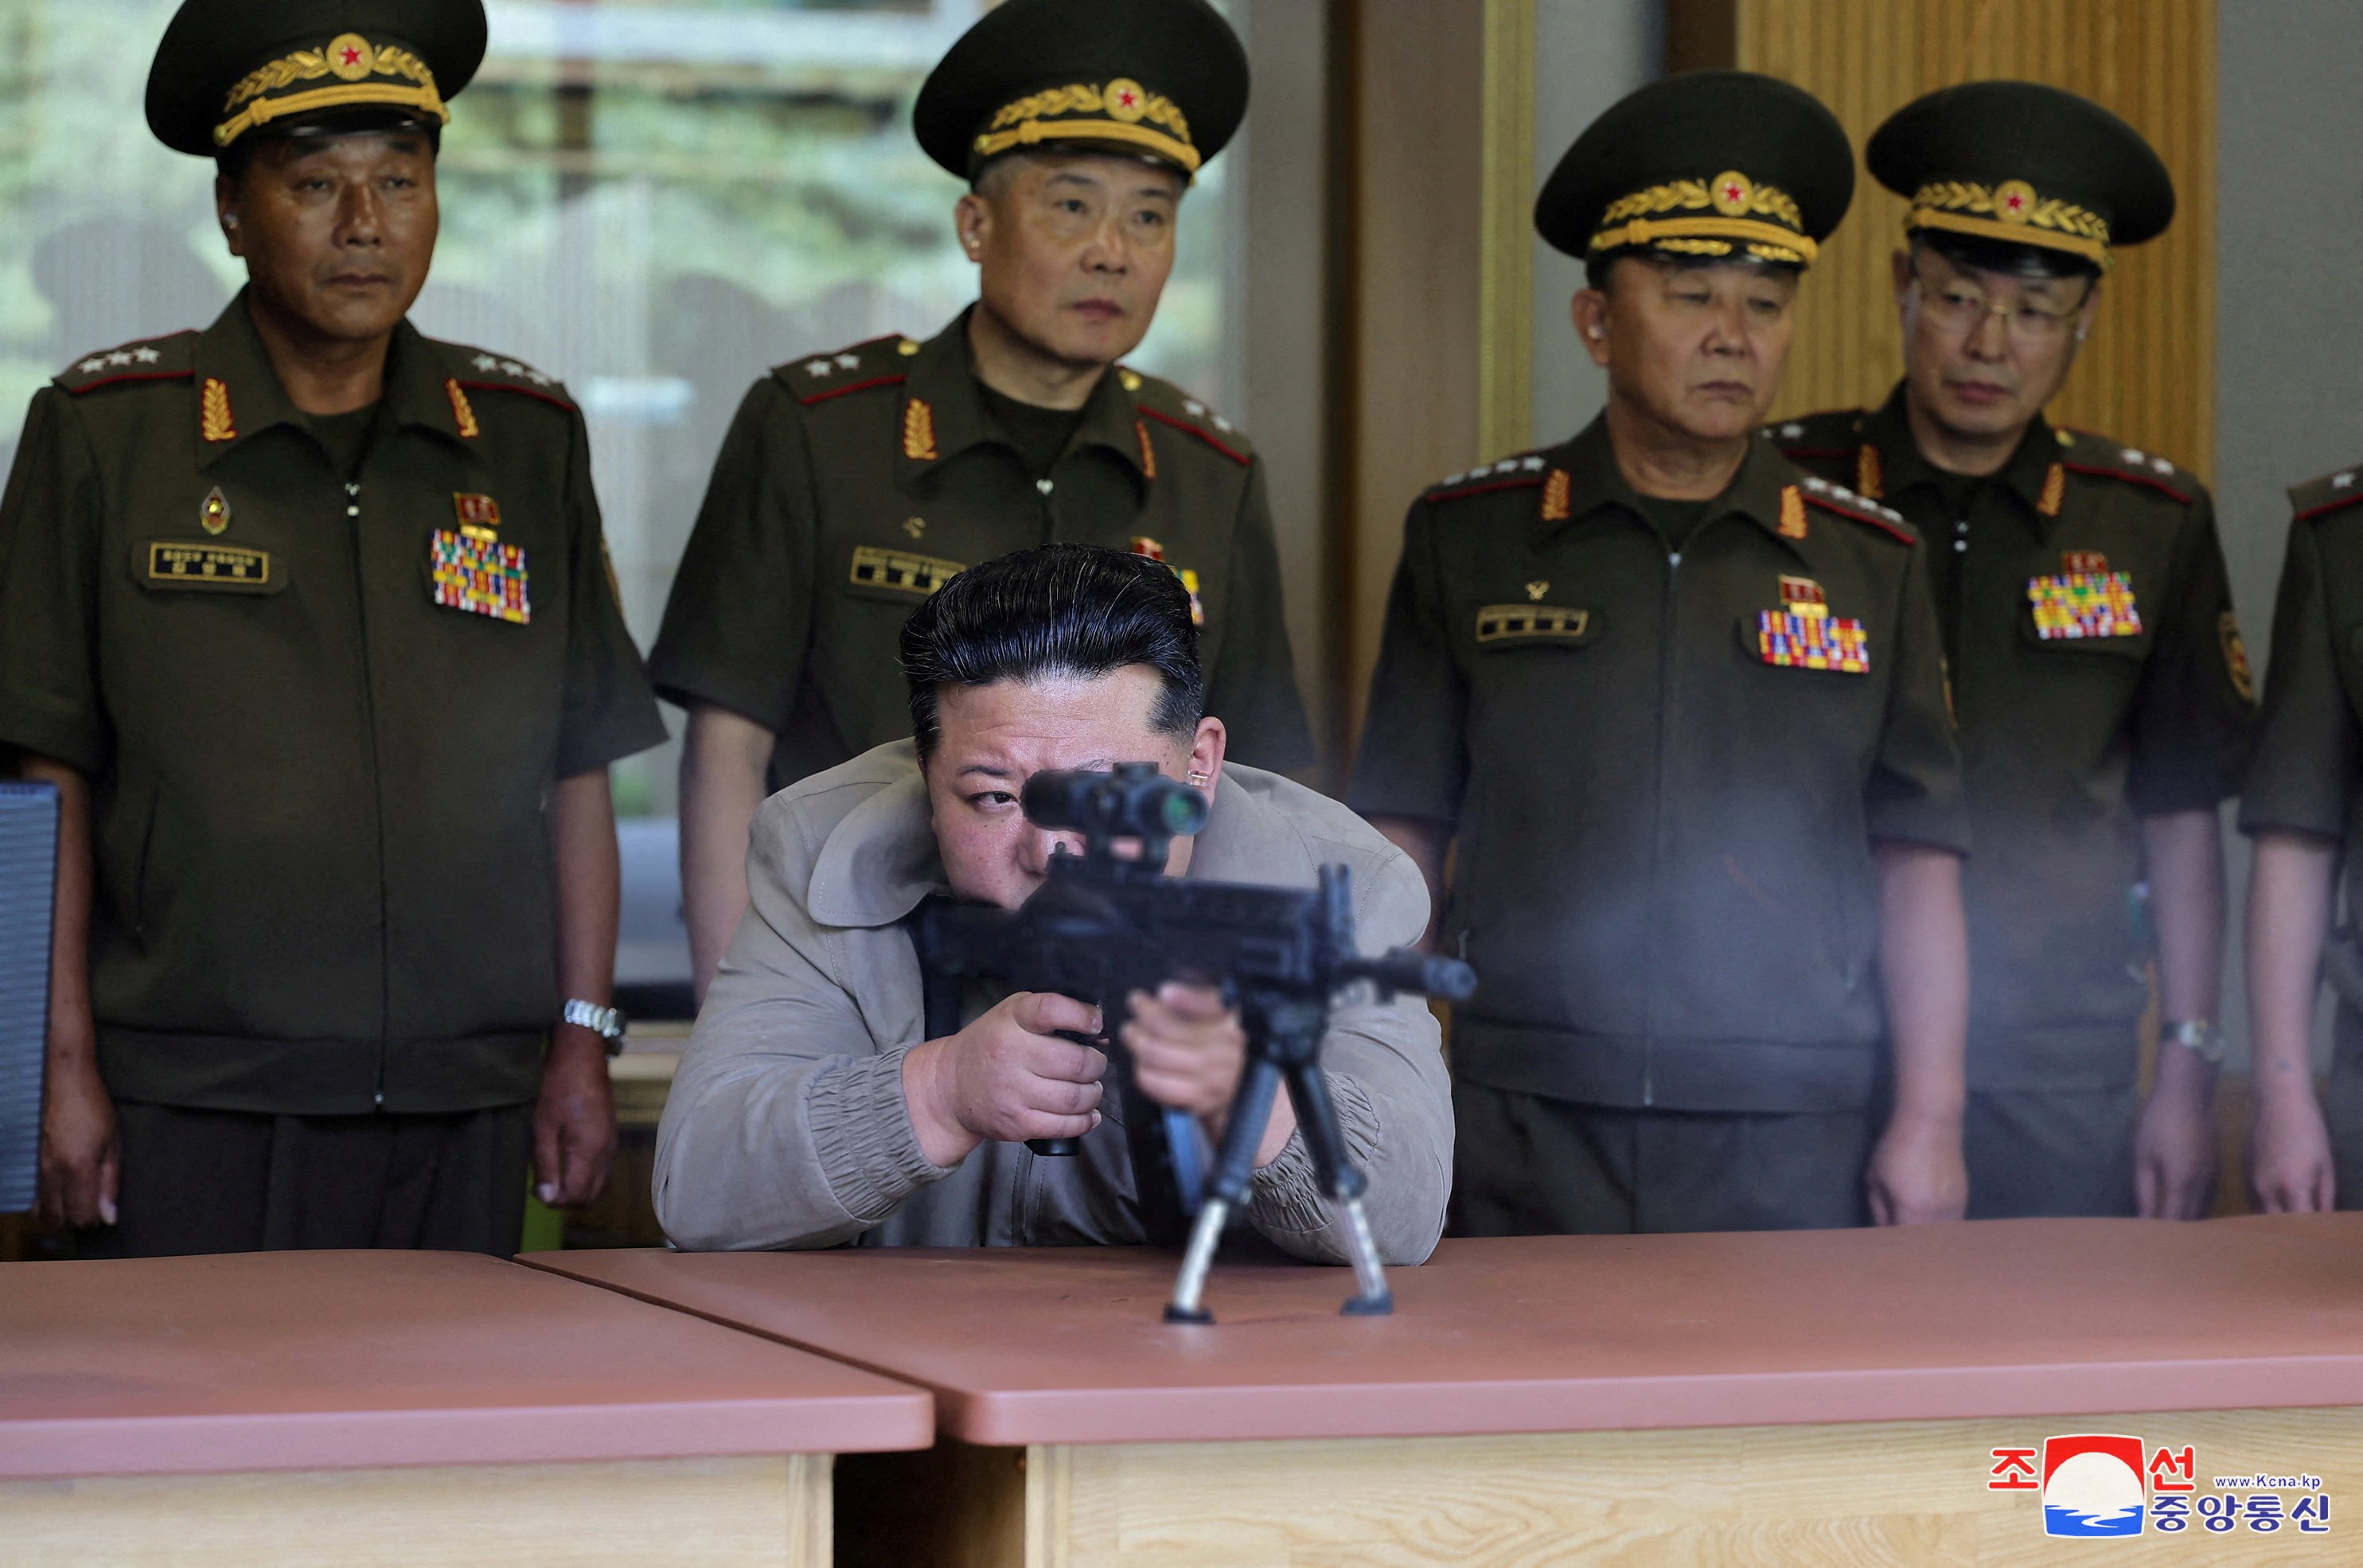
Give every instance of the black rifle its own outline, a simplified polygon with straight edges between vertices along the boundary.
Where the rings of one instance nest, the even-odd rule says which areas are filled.
[[[1392,1311],[1392,1300],[1360,1203],[1367,1178],[1349,1161],[1319,1064],[1320,1045],[1337,994],[1366,982],[1385,1000],[1399,992],[1465,999],[1476,983],[1467,964],[1400,948],[1368,959],[1355,946],[1348,869],[1326,864],[1313,889],[1195,882],[1164,875],[1173,838],[1197,833],[1209,811],[1206,797],[1139,762],[1110,772],[1044,772],[1028,778],[1021,797],[1026,815],[1037,827],[1082,834],[1083,853],[1052,857],[1047,880],[1016,911],[935,901],[920,909],[915,933],[923,966],[960,980],[995,979],[1018,990],[1060,993],[1101,1008],[1146,1214],[1151,1181],[1181,1173],[1180,1207],[1190,1202],[1186,1172],[1194,1156],[1191,1118],[1152,1106],[1137,1092],[1118,1042],[1128,995],[1175,980],[1218,985],[1238,1011],[1248,1045],[1246,1062],[1204,1200],[1198,1204],[1167,1320],[1211,1322],[1200,1304],[1206,1273],[1228,1215],[1247,1202],[1254,1154],[1283,1083],[1320,1182],[1343,1216],[1359,1291],[1342,1310],[1374,1315]],[[1073,1140],[1035,1142],[1037,1153],[1074,1153]]]

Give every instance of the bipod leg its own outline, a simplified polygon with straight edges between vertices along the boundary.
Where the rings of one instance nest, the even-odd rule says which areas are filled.
[[[1213,1323],[1213,1315],[1202,1307],[1204,1286],[1231,1209],[1247,1204],[1255,1152],[1280,1088],[1281,1078],[1278,1067],[1252,1041],[1204,1200],[1199,1207],[1164,1320],[1174,1323]]]
[[[1342,1306],[1341,1315],[1381,1316],[1392,1314],[1392,1299],[1360,1199],[1367,1185],[1366,1177],[1350,1162],[1318,1062],[1308,1061],[1291,1065],[1286,1081],[1300,1129],[1322,1184],[1331,1197],[1344,1224],[1348,1251],[1356,1275],[1358,1293]]]

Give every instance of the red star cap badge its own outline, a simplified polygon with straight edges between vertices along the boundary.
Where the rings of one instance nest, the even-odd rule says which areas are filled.
[[[359,50],[349,44],[341,52],[340,57],[343,63],[348,66],[357,65],[361,58]]]

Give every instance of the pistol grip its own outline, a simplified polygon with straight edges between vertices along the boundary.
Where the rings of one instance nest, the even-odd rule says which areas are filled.
[[[1080,1153],[1080,1140],[1071,1138],[1027,1140],[1026,1145],[1035,1155],[1044,1157],[1074,1157]]]

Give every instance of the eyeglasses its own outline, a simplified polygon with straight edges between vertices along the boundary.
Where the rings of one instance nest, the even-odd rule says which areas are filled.
[[[2064,310],[2024,296],[1995,305],[1979,287],[1958,280],[1934,284],[1915,273],[1914,285],[1921,295],[1921,308],[1940,326],[1965,338],[1975,332],[1990,316],[2002,317],[2010,339],[2022,347],[2033,349],[2055,347],[2073,329],[2082,305]]]

